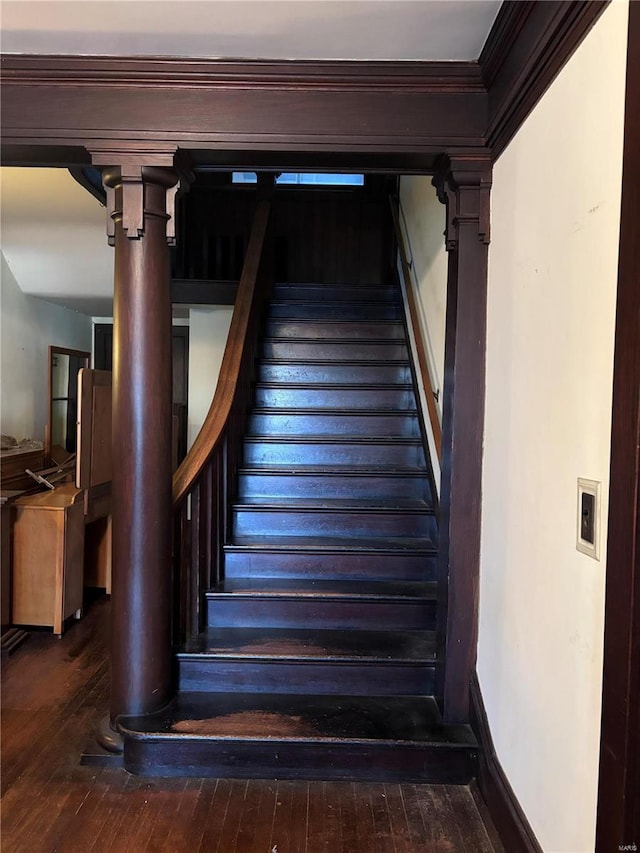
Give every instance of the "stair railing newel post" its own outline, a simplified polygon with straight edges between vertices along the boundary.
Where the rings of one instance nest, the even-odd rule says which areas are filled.
[[[104,729],[102,741],[113,750],[119,746],[116,724],[119,716],[146,714],[162,708],[172,697],[171,643],[172,589],[171,555],[173,522],[171,490],[172,472],[171,434],[172,400],[171,304],[169,247],[175,240],[174,203],[180,180],[173,166],[175,148],[154,152],[92,151],[93,164],[104,167],[103,182],[107,192],[107,230],[110,245],[115,247],[113,358],[113,565],[110,725]]]
[[[488,154],[442,157],[432,182],[447,210],[445,238],[448,255],[448,268],[440,505],[437,640],[443,663],[436,675],[436,693],[445,721],[449,723],[465,723],[469,721],[471,676],[474,672],[477,652],[482,479],[482,456],[484,421],[488,248],[490,237],[491,160]]]

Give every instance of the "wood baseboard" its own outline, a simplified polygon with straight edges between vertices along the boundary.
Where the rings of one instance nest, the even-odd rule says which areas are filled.
[[[492,738],[477,676],[475,673],[471,683],[471,725],[481,746],[479,754],[477,783],[504,848],[510,853],[544,853],[541,848],[497,757]]]

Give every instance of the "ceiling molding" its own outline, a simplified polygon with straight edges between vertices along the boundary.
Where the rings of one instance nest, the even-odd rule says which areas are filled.
[[[126,88],[251,89],[277,91],[409,92],[414,93],[455,92],[485,92],[479,63],[472,61],[433,62],[421,61],[272,60],[218,60],[156,57],[130,57],[2,55],[2,80],[11,85],[43,85],[61,87],[122,87]]]
[[[488,91],[488,125],[486,129],[486,141],[495,159],[503,151],[538,101],[608,4],[609,0],[576,0],[572,2],[561,0],[535,1],[505,0],[487,40],[479,61]]]

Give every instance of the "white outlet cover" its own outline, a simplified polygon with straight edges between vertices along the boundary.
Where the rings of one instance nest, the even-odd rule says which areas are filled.
[[[584,478],[578,478],[577,497],[577,512],[576,545],[577,550],[597,560],[600,560],[600,539],[601,517],[601,482]],[[594,496],[594,540],[593,544],[581,538],[581,519],[582,495],[586,493]]]

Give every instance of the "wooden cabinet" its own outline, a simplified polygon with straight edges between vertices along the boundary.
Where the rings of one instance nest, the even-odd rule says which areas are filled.
[[[83,491],[72,484],[65,484],[51,491],[22,498],[15,502],[15,519],[13,529],[13,597],[12,622],[17,625],[52,626],[55,634],[62,634],[65,619],[74,614],[80,617],[83,600],[84,524]]]

